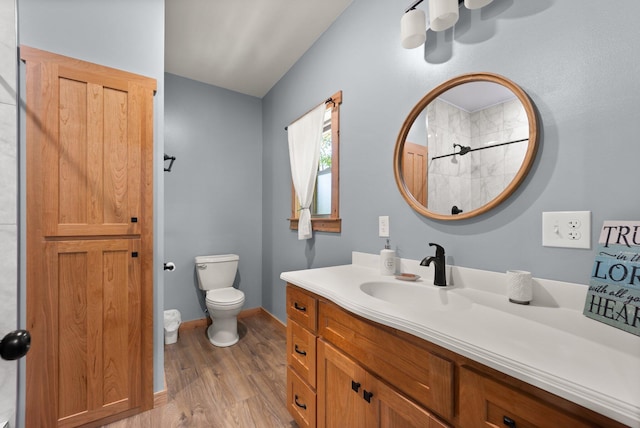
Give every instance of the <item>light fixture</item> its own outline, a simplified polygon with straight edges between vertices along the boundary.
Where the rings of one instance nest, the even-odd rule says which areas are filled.
[[[401,20],[401,43],[403,48],[408,49],[412,49],[420,46],[426,41],[426,19],[424,11],[416,9],[412,9],[404,14]]]
[[[449,29],[457,22],[459,17],[458,0],[429,0],[429,10],[430,28],[434,31],[443,31]]]
[[[493,1],[494,0],[464,0],[464,4],[467,9],[476,9],[481,8],[487,5]]]
[[[459,17],[459,5],[463,3],[467,9],[477,9],[486,6],[494,0],[428,0],[429,4],[429,28],[434,31],[443,31],[455,25]],[[418,47],[426,41],[426,21],[424,12],[415,8],[425,0],[415,0],[406,10],[401,20],[401,43],[404,48],[409,49]]]

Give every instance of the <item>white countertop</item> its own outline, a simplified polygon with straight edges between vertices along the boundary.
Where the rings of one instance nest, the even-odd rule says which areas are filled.
[[[640,337],[585,317],[582,312],[588,287],[584,285],[534,278],[534,296],[531,305],[518,305],[507,302],[505,274],[452,266],[448,266],[448,288],[469,299],[474,303],[461,309],[445,311],[431,310],[415,301],[407,305],[394,304],[365,294],[359,285],[369,281],[404,282],[379,273],[377,255],[353,252],[353,264],[281,273],[280,278],[330,300],[349,311],[373,321],[407,332],[574,402],[632,427],[640,428]],[[440,289],[432,284],[433,267],[423,267],[415,260],[399,259],[401,271],[422,275],[415,284]]]

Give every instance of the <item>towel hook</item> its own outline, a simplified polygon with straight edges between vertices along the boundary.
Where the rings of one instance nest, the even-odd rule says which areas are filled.
[[[164,161],[170,160],[170,163],[168,167],[169,168],[165,167],[164,170],[166,172],[171,172],[171,169],[173,164],[176,159],[176,157],[174,156],[170,156],[165,153],[164,156]]]

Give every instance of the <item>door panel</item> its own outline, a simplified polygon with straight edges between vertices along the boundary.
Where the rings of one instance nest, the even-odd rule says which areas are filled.
[[[129,146],[126,126],[127,122],[128,98],[126,92],[105,88],[104,93],[105,117],[104,150],[104,191],[103,222],[113,224],[128,224],[131,216],[135,216],[136,210],[129,207],[129,194],[138,195],[137,182],[129,179],[130,172],[128,168]]]
[[[87,286],[96,283],[95,278],[91,278],[87,267],[95,261],[88,260],[90,255],[86,252],[78,253],[58,254],[58,270],[57,274],[59,295],[59,308],[58,341],[61,345],[58,359],[59,375],[60,379],[58,385],[60,401],[59,412],[61,416],[71,415],[86,410],[87,384],[88,375],[87,364],[89,339],[87,317],[93,308],[88,308],[88,293]],[[76,400],[75,397],[82,397],[82,400]]]
[[[43,140],[47,167],[44,171],[46,191],[49,197],[44,200],[45,210],[53,216],[48,219],[45,234],[51,236],[79,236],[139,234],[141,178],[141,156],[140,133],[141,93],[135,85],[125,91],[103,84],[87,81],[79,81],[78,73],[70,73],[75,79],[65,76],[60,68],[52,67],[46,71],[53,90],[42,95],[48,105],[58,105],[57,109],[50,107],[47,113],[55,122],[47,137]]]
[[[85,83],[61,78],[59,82],[60,111],[58,168],[59,192],[58,224],[72,223],[88,223],[87,212],[87,157],[88,145],[85,144],[87,131],[87,92]]]
[[[129,370],[140,358],[140,301],[139,258],[131,255],[139,249],[139,240],[135,239],[106,240],[48,241],[46,250],[50,266],[51,278],[50,285],[57,290],[58,304],[57,342],[59,347],[57,358],[58,376],[58,418],[64,420],[74,415],[83,422],[86,413],[111,406],[122,408],[136,407],[138,401],[134,395],[139,389],[139,376]]]

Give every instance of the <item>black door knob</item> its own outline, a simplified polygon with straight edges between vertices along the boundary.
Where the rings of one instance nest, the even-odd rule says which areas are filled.
[[[0,342],[0,357],[5,360],[15,360],[25,356],[29,349],[30,349],[31,339],[29,332],[25,330],[16,330],[7,334]]]

